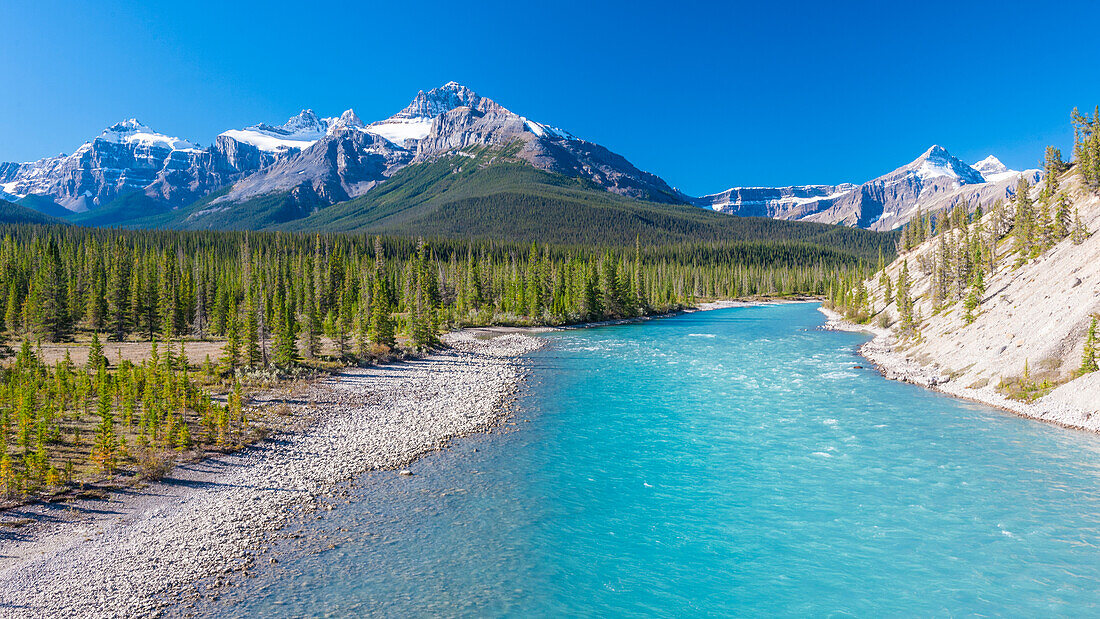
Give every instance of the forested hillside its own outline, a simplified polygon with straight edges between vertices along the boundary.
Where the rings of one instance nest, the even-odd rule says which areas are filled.
[[[881,264],[877,274],[868,280],[852,279],[829,292],[831,302],[854,320],[890,328],[896,340],[893,349],[926,368],[927,380],[957,393],[990,401],[1071,425],[1099,429],[1091,414],[1100,410],[1096,323],[1100,308],[1100,237],[1094,234],[1100,223],[1100,112],[1088,118],[1073,112],[1076,137],[1073,162],[1066,164],[1057,148],[1048,147],[1045,158],[1045,179],[1036,188],[1022,180],[1011,203],[998,202],[987,212],[962,205],[940,217],[922,216],[903,231],[897,261]],[[1014,402],[1039,407],[1019,409]]]
[[[638,237],[644,243],[724,241],[796,241],[817,243],[871,257],[882,247],[889,247],[888,236],[834,226],[781,222],[765,218],[733,218],[685,205],[658,204],[623,198],[589,185],[586,181],[540,171],[522,162],[507,160],[507,153],[485,150],[410,166],[373,191],[357,199],[324,209],[299,222],[288,224],[285,228],[330,231],[372,231],[404,235],[422,234],[452,238],[504,238],[523,241],[628,244]]]
[[[26,223],[37,224],[60,223],[62,221],[55,218],[27,207],[2,200],[0,200],[0,224],[9,224]]]

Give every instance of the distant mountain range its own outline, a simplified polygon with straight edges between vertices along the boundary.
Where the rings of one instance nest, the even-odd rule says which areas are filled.
[[[457,83],[450,82],[438,88],[419,92],[409,105],[389,118],[367,123],[349,109],[338,117],[322,118],[307,108],[277,127],[263,123],[222,132],[210,146],[162,134],[132,118],[115,124],[71,153],[27,163],[0,163],[0,197],[46,214],[83,224],[149,227],[220,228],[291,227],[294,222],[335,221],[334,215],[313,217],[337,203],[376,204],[381,198],[355,202],[375,193],[397,173],[411,166],[420,171],[443,157],[453,171],[461,168],[457,155],[498,171],[494,178],[506,185],[501,170],[520,171],[514,163],[581,183],[572,191],[607,192],[638,201],[701,207],[730,214],[842,224],[878,230],[897,228],[920,208],[936,210],[962,199],[985,202],[1010,193],[1018,174],[991,157],[970,167],[936,146],[910,164],[868,183],[774,188],[737,188],[695,199],[676,190],[658,176],[638,169],[622,156],[555,127],[519,115]],[[402,191],[378,194],[405,196],[411,205],[418,196],[446,196],[450,185],[439,186],[445,179],[428,174],[438,186],[407,190],[415,174],[406,174]],[[377,214],[360,213],[361,217],[342,217],[346,228],[358,221],[381,221]],[[481,174],[477,184],[485,196],[494,192]]]
[[[1011,171],[992,155],[973,165],[966,164],[939,145],[934,145],[913,161],[889,173],[862,184],[816,185],[781,187],[735,187],[720,193],[704,196],[691,201],[698,206],[741,216],[763,216],[781,219],[840,224],[876,230],[890,230],[900,227],[919,212],[935,212],[967,200],[970,206],[987,205],[999,198],[1012,197],[1021,175],[1033,183],[1041,178],[1041,170]]]

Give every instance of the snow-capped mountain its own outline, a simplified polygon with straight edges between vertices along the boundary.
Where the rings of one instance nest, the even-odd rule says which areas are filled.
[[[934,145],[913,161],[887,174],[860,185],[847,184],[767,188],[736,188],[695,199],[695,205],[727,213],[850,225],[877,230],[890,230],[903,225],[919,211],[935,212],[966,200],[971,206],[991,204],[996,198],[1012,197],[1019,178],[1025,176],[1036,183],[1042,174],[1037,170],[1015,171],[1009,169],[992,155],[972,166],[953,156],[942,146]]]
[[[1027,170],[1023,172],[1009,169],[999,159],[992,155],[990,155],[971,166],[974,169],[988,182],[998,182],[1010,178],[1014,179],[1018,178],[1021,173],[1026,173],[1031,177],[1036,170]]]
[[[610,191],[627,196],[678,203],[685,199],[657,176],[640,171],[623,158],[601,146],[583,141],[560,129],[522,117],[454,81],[437,88],[419,92],[406,107],[387,119],[365,123],[350,109],[335,118],[323,118],[307,108],[281,125],[258,124],[222,132],[209,147],[156,132],[133,118],[111,126],[72,153],[23,164],[0,163],[0,192],[14,200],[30,194],[45,196],[72,211],[95,209],[123,195],[138,192],[169,208],[184,206],[217,191],[229,190],[213,201],[217,208],[273,193],[286,192],[304,208],[314,208],[362,195],[405,166],[473,146],[519,144],[518,157],[541,169],[585,178]]]
[[[17,198],[32,194],[50,196],[59,204],[70,210],[81,211],[98,206],[121,194],[143,189],[154,183],[158,178],[175,170],[188,167],[191,157],[202,152],[197,144],[156,132],[135,119],[128,119],[108,127],[98,136],[82,145],[70,155],[63,154],[24,164],[0,164],[0,186],[5,193]]]
[[[320,121],[326,132],[305,148],[236,182],[229,192],[212,201],[211,209],[223,209],[226,205],[281,192],[289,192],[290,206],[302,212],[362,195],[407,165],[426,161],[473,146],[520,145],[515,156],[540,169],[588,179],[610,191],[634,197],[664,201],[683,201],[660,177],[640,171],[623,158],[598,145],[581,140],[559,129],[529,120],[453,81],[438,88],[417,94],[409,105],[389,118],[366,124],[350,109],[337,118]],[[231,137],[258,142],[258,138],[235,131]],[[270,129],[262,137],[270,138]],[[203,217],[202,211],[192,217]]]

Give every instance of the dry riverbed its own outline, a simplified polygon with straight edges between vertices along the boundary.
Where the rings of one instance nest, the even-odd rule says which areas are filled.
[[[105,617],[152,615],[193,595],[216,596],[218,587],[269,558],[263,556],[279,531],[296,514],[325,508],[327,493],[368,470],[397,469],[427,453],[444,447],[449,439],[490,429],[507,417],[509,405],[525,373],[518,356],[539,348],[544,341],[523,334],[461,332],[445,336],[450,348],[425,358],[396,364],[357,369],[315,383],[298,406],[311,406],[315,423],[300,432],[284,434],[237,453],[179,466],[164,480],[144,489],[118,492],[102,500],[29,506],[8,512],[0,519],[0,617]]]

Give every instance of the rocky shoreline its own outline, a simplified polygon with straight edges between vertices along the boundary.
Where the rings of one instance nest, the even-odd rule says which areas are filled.
[[[1078,392],[1059,388],[1034,403],[1029,403],[1011,399],[998,392],[992,384],[977,388],[967,387],[933,367],[922,364],[895,350],[897,339],[890,329],[869,325],[856,324],[845,320],[836,312],[824,307],[818,308],[827,318],[824,329],[872,334],[872,339],[860,346],[859,353],[873,363],[886,378],[910,383],[931,389],[959,398],[986,404],[1020,416],[1078,430],[1100,433],[1100,416],[1080,405]],[[1091,376],[1081,380],[1089,380],[1093,383],[1100,383],[1100,377]]]
[[[509,404],[526,372],[517,357],[541,347],[545,341],[519,333],[485,335],[461,331],[445,337],[450,348],[427,357],[397,364],[354,369],[310,386],[308,396],[296,405],[311,407],[317,422],[301,432],[282,434],[242,452],[179,466],[166,479],[137,493],[123,492],[101,501],[83,501],[67,505],[29,506],[5,517],[27,525],[0,530],[0,616],[99,617],[156,615],[186,595],[198,594],[195,584],[204,580],[210,596],[235,573],[245,573],[264,556],[275,535],[295,514],[324,507],[324,498],[341,484],[369,470],[396,469],[445,446],[449,439],[490,429],[509,416]]]

